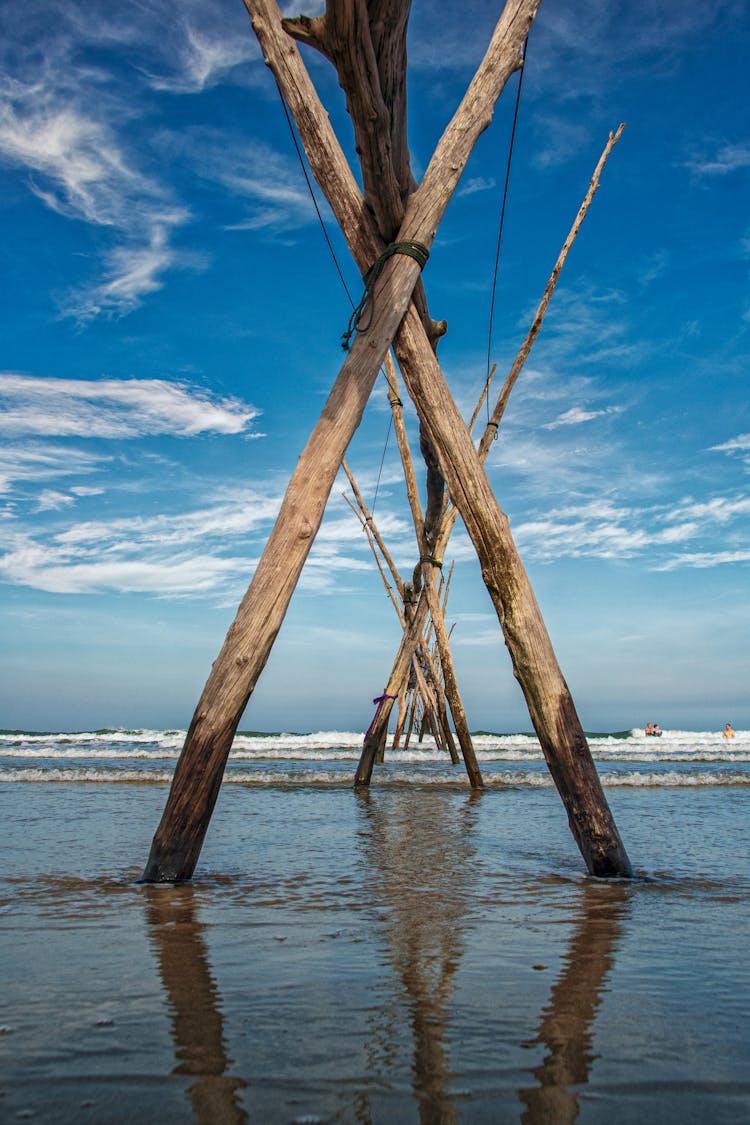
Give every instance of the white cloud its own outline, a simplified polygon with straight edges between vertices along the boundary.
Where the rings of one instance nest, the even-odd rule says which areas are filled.
[[[542,426],[544,430],[552,430],[562,426],[577,425],[590,421],[596,418],[609,415],[615,413],[619,413],[622,408],[610,408],[599,410],[586,410],[580,407],[573,407],[561,414],[553,421]]]
[[[744,143],[724,143],[718,147],[712,155],[693,159],[685,162],[685,166],[696,175],[707,177],[725,176],[739,170],[750,168],[750,144]]]
[[[106,379],[95,381],[35,377],[3,372],[0,376],[0,432],[13,435],[24,435],[90,438],[132,438],[147,435],[166,434],[189,436],[207,432],[237,434],[244,432],[259,414],[257,409],[234,398],[216,398],[198,389],[157,379],[122,380]]]
[[[26,171],[28,186],[43,204],[66,218],[80,220],[100,229],[99,250],[105,262],[103,278],[94,278],[71,299],[62,301],[62,313],[84,320],[103,313],[125,315],[161,287],[167,270],[195,266],[195,259],[171,246],[173,232],[190,218],[187,209],[176,202],[164,167],[153,161],[153,132],[145,135],[137,125],[146,84],[139,78],[149,60],[171,77],[160,88],[198,91],[213,84],[259,53],[245,17],[226,6],[215,3],[208,14],[204,5],[186,2],[176,12],[159,2],[139,6],[136,19],[125,19],[121,10],[71,1],[63,6],[42,1],[15,12],[13,26],[0,35],[0,161]],[[90,48],[127,44],[129,67],[127,74],[91,62]]]
[[[172,52],[161,60],[164,68],[161,74],[146,72],[150,85],[155,89],[176,93],[197,93],[218,83],[238,67],[260,57],[260,53],[249,27],[244,37],[231,33],[221,36],[215,26],[211,31],[199,28],[192,22],[193,16],[188,15],[187,19],[179,20],[170,41]]]
[[[722,552],[698,552],[680,555],[673,559],[663,559],[663,553],[672,545],[707,536],[714,537],[716,523],[725,525],[750,514],[750,497],[731,498],[718,497],[708,502],[644,507],[613,503],[605,499],[553,509],[541,517],[520,522],[512,528],[522,556],[547,561],[564,557],[588,557],[623,559],[639,556],[649,556],[649,564],[654,570],[675,569],[679,566],[709,566],[723,562],[744,561],[745,548],[729,549]]]
[[[0,104],[0,152],[7,162],[21,165],[45,177],[50,186],[46,191],[32,183],[32,187],[48,206],[66,216],[80,218],[99,225],[123,225],[126,221],[126,207],[135,194],[151,194],[148,183],[129,167],[109,128],[73,105],[55,105],[56,93],[38,84],[24,85],[14,84],[11,97],[6,96]]]
[[[673,514],[675,518],[686,518],[711,523],[725,524],[738,515],[750,514],[750,497],[740,496],[735,498],[717,497],[705,502],[689,502],[676,506]]]
[[[681,555],[658,565],[654,568],[662,573],[684,568],[707,569],[723,565],[750,562],[750,549],[739,549],[735,550],[714,552],[699,552]]]
[[[62,549],[21,540],[0,559],[0,574],[6,581],[53,593],[76,594],[115,591],[123,593],[137,592],[176,597],[211,592],[227,580],[248,572],[248,561],[202,554],[191,555],[184,552],[158,559],[130,558],[100,558],[78,561]]]
[[[750,451],[750,434],[742,434],[721,444],[710,447],[711,451],[716,451],[729,453]]]
[[[60,510],[72,506],[75,502],[75,497],[69,493],[63,493],[49,489],[45,489],[40,494],[37,501],[36,512]]]
[[[472,177],[462,180],[456,194],[457,197],[461,197],[473,195],[481,192],[494,190],[497,185],[495,178],[481,177]]]
[[[5,581],[55,593],[97,594],[108,591],[149,593],[160,597],[213,596],[237,598],[257,565],[257,555],[247,549],[250,538],[271,528],[282,500],[279,493],[239,490],[215,495],[204,507],[175,513],[78,522],[60,530],[20,530],[10,538],[7,551],[0,558],[0,575]],[[301,582],[302,588],[324,592],[341,592],[343,577],[375,572],[367,544],[352,516],[352,520],[328,520],[307,561]],[[45,510],[50,511],[66,508],[70,494],[47,492]]]
[[[56,543],[69,549],[103,551],[110,553],[126,553],[135,549],[163,551],[184,544],[205,540],[216,539],[220,541],[245,537],[259,528],[270,524],[276,517],[281,501],[281,495],[245,491],[243,496],[231,501],[213,501],[205,507],[172,514],[126,517],[109,520],[90,521],[74,524],[54,536]]]
[[[40,443],[18,444],[3,443],[0,447],[0,493],[7,492],[13,483],[32,484],[53,479],[97,472],[112,459],[108,457],[66,447]]]
[[[33,83],[13,83],[0,98],[0,158],[32,172],[31,189],[46,206],[66,217],[111,229],[124,243],[110,250],[106,281],[93,284],[90,295],[67,303],[64,311],[86,318],[103,311],[125,313],[137,306],[142,298],[160,288],[159,276],[178,261],[168,243],[173,229],[187,220],[187,210],[169,204],[169,194],[163,185],[141,174],[128,156],[110,124],[93,117],[91,108],[76,104],[81,95],[45,85],[43,79]]]
[[[267,145],[248,139],[247,135],[227,135],[216,130],[195,128],[178,134],[164,134],[161,140],[172,156],[180,155],[188,161],[193,171],[209,182],[221,184],[235,198],[246,203],[249,214],[227,225],[227,230],[293,230],[316,219],[316,211],[295,158],[277,152]],[[319,204],[325,213],[328,205],[319,193]]]

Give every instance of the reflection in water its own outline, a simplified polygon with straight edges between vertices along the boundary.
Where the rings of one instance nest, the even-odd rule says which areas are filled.
[[[147,917],[158,958],[160,976],[171,1010],[173,1039],[178,1063],[172,1073],[195,1076],[196,1080],[187,1090],[198,1125],[245,1123],[248,1117],[238,1101],[237,1090],[246,1085],[241,1079],[228,1077],[225,1073],[232,1060],[228,1058],[224,1041],[220,1000],[209,963],[201,925],[197,919],[194,887],[187,885],[173,887],[145,885],[143,889],[148,904]]]
[[[387,910],[384,922],[387,955],[404,986],[413,1036],[413,1091],[419,1107],[420,1121],[434,1125],[451,1125],[458,1119],[450,1084],[446,1042],[454,977],[462,954],[462,929],[466,912],[470,865],[474,854],[473,831],[478,793],[457,798],[440,792],[408,791],[380,795],[364,790],[359,795],[364,811],[361,852],[376,903]],[[379,1012],[384,1022],[373,1048],[379,1052],[379,1069],[391,1069],[399,1046],[396,1032],[402,1023],[397,1013]]]
[[[578,1087],[586,1084],[595,1055],[592,1050],[592,1028],[607,975],[612,966],[623,920],[630,900],[631,888],[624,883],[587,881],[583,888],[582,913],[570,944],[561,974],[553,987],[533,1042],[544,1045],[547,1049],[543,1062],[531,1072],[539,1083],[536,1087],[519,1091],[519,1095],[526,1108],[521,1118],[524,1125],[568,1125],[578,1117]]]

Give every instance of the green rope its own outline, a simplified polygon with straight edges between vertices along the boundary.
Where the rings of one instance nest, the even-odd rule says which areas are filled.
[[[371,300],[373,290],[387,260],[395,254],[401,254],[412,258],[423,269],[429,257],[429,250],[421,243],[414,241],[405,241],[391,243],[384,251],[364,276],[364,291],[359,303],[353,311],[346,330],[342,337],[342,348],[348,352],[352,335],[356,332],[364,332],[368,330],[371,324],[374,310],[371,305],[369,322],[365,327],[360,324],[366,307]]]

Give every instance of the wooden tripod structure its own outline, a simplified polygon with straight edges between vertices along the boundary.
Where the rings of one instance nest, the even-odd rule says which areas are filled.
[[[567,812],[570,827],[590,874],[628,877],[633,871],[609,808],[577,714],[505,516],[484,473],[482,459],[456,406],[436,358],[436,344],[445,328],[431,319],[419,273],[477,138],[491,121],[494,106],[511,74],[522,65],[522,51],[540,0],[507,0],[481,64],[437,146],[419,187],[412,176],[406,136],[406,34],[409,0],[328,0],[325,16],[283,21],[274,0],[244,0],[259,44],[295,122],[312,171],[328,201],[363,276],[370,275],[367,331],[357,333],[290,481],[277,521],[196,708],[143,876],[145,881],[177,882],[191,878],[201,850],[237,726],[267,659],[322,518],[338,469],[362,415],[379,370],[391,345],[421,424],[423,449],[440,482],[438,511],[442,513],[445,487],[471,538],[540,745]],[[361,193],[293,40],[315,47],[334,64],[353,124],[364,189]],[[391,700],[383,700],[369,731],[355,779],[357,785],[368,785],[384,719],[386,730]],[[424,525],[425,559],[441,558],[439,538],[442,521],[429,502]],[[424,590],[434,589],[434,568],[429,560],[423,563]]]

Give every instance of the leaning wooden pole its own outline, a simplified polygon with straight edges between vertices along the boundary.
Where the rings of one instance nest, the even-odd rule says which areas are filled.
[[[410,395],[441,464],[453,501],[461,514],[479,558],[485,583],[494,604],[516,676],[522,687],[536,734],[568,815],[569,825],[590,872],[599,875],[631,875],[632,869],[600,783],[581,724],[522,563],[517,552],[505,513],[500,510],[428,341],[424,326],[413,304],[408,310],[394,347]],[[437,150],[420,186],[409,198],[398,241],[417,238],[424,206],[431,206],[433,191],[440,191],[443,177],[451,179],[456,167],[444,164]],[[310,106],[296,121],[313,168],[317,137],[326,135],[326,124],[316,117],[310,133]],[[463,102],[487,110],[487,81],[491,72],[481,66]],[[331,203],[355,258],[361,250],[361,227],[357,231]],[[319,181],[331,202],[342,185],[333,185],[331,169]],[[286,50],[270,64],[279,78],[287,64]],[[441,143],[452,137],[458,114],[444,134]],[[262,0],[244,0],[255,11],[264,5]]]
[[[165,810],[155,834],[143,877],[144,881],[175,882],[191,878],[205,838],[237,726],[268,657],[323,516],[324,509],[345,450],[360,421],[383,359],[405,314],[421,270],[416,260],[400,253],[388,259],[372,289],[368,335],[357,335],[289,484],[279,515],[250,585],[211,672],[195,712],[174,775]],[[520,64],[521,49],[538,6],[538,0],[516,0],[507,4],[474,82],[438,144],[423,183],[428,187],[410,200],[407,211],[409,235],[400,240],[419,243],[428,250],[474,144],[490,120],[492,108],[508,79]],[[298,123],[310,106],[309,120],[319,127],[322,108],[295,46],[282,34],[279,9],[269,0],[245,0],[266,58]],[[366,233],[366,269],[384,249],[372,226],[347,163],[329,125],[324,153],[316,153],[326,171],[330,157],[343,190],[337,197],[336,215]],[[421,319],[417,315],[420,335],[430,348]],[[271,61],[280,47],[281,57]]]
[[[590,181],[588,188],[575,219],[559,253],[525,338],[511,366],[479,443],[478,455],[482,464],[486,460],[508,403],[511,392],[517,381],[540,331],[563,268],[599,186],[601,174],[615,145],[622,135],[625,127],[622,123],[615,132],[610,134]],[[357,785],[369,784],[373,760],[373,739],[380,738],[380,727],[388,724],[390,712],[386,697],[371,725],[364,743],[356,777]],[[442,557],[459,513],[457,507],[451,503],[445,512],[438,532],[436,553]],[[402,645],[396,655],[389,684],[397,680],[406,666],[407,655]],[[495,371],[494,365],[467,428],[472,431]],[[416,611],[422,622],[427,618],[426,598],[422,598]]]
[[[432,546],[427,539],[424,519],[419,498],[415,470],[408,443],[393,362],[389,354],[386,360],[386,368],[395,433],[400,454],[413,521],[421,553],[422,582],[435,635],[444,682],[444,692],[449,704],[468,777],[472,788],[483,789],[483,782],[459,689],[442,608],[435,581],[435,568],[442,568],[442,558],[434,557],[431,552]]]
[[[632,869],[601,786],[575,707],[561,672],[531,587],[511,535],[509,525],[491,490],[478,457],[442,375],[420,314],[412,303],[393,345],[408,389],[439,459],[452,498],[460,512],[479,557],[485,583],[495,606],[516,675],[524,693],[532,722],[568,815],[570,828],[592,875],[631,875]],[[409,197],[398,240],[421,239],[426,215],[446,191],[451,194],[464,166],[456,161],[456,155],[490,123],[492,108],[507,77],[506,60],[512,69],[520,65],[520,55],[505,57],[504,50],[510,44],[518,52],[538,5],[508,2],[484,58],[456,114],[444,133],[418,189]],[[340,151],[324,110],[310,82],[307,99],[297,115],[291,100],[298,97],[300,77],[295,56],[283,38],[276,17],[267,18],[272,8],[271,0],[245,0],[267,59],[292,111],[313,171],[325,193],[361,270],[368,266],[367,243],[372,230],[366,211],[360,214],[360,223],[351,222],[353,199],[349,193],[350,180],[339,177],[343,156],[332,165],[321,161],[321,154]],[[338,202],[345,197],[346,205],[338,209]],[[293,81],[284,84],[294,70]]]
[[[344,494],[345,500],[359,520],[365,533],[388,597],[397,614],[402,630],[408,628],[405,616],[406,606],[404,584],[373,518],[367,507],[345,458],[341,463],[357,501],[357,506]],[[429,652],[425,650],[426,671],[415,664],[418,688],[423,697],[438,748],[448,752],[455,765],[459,760],[448,723],[444,689],[437,676]],[[402,599],[403,610],[394,595],[377,550],[382,553]],[[381,730],[379,734],[379,747],[376,759],[382,761],[387,730]]]

